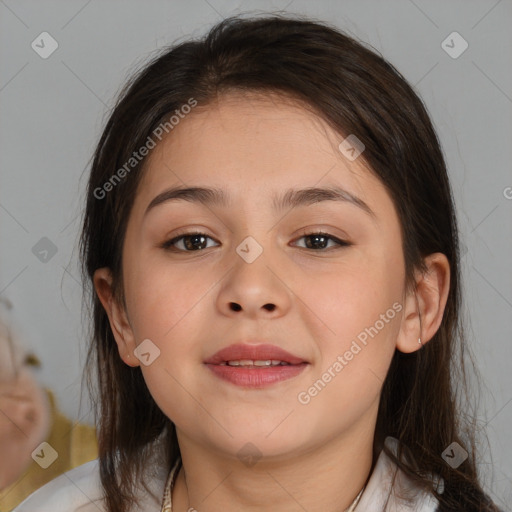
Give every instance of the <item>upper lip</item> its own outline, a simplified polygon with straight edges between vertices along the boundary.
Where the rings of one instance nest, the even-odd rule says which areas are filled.
[[[257,344],[236,343],[220,350],[203,362],[205,363],[217,365],[221,363],[229,361],[250,360],[277,360],[293,364],[308,363],[302,358],[294,355],[277,346],[269,344]]]

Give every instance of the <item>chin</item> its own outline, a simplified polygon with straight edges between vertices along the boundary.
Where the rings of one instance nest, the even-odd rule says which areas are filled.
[[[279,426],[276,430],[276,422],[272,427],[264,430],[246,429],[227,430],[234,436],[226,441],[226,436],[215,442],[220,450],[229,453],[230,456],[239,458],[243,463],[245,459],[254,460],[265,459],[269,461],[274,460],[283,460],[296,457],[298,452],[307,444],[307,439],[304,439],[304,434],[295,436],[295,432],[286,427],[281,430]]]

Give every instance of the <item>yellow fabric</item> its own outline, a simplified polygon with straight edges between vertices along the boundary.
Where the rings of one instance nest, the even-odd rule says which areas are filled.
[[[45,389],[51,406],[52,426],[47,441],[58,453],[58,458],[46,469],[42,469],[34,460],[20,478],[10,486],[0,492],[0,512],[9,512],[34,491],[61,474],[75,467],[97,458],[98,454],[96,432],[94,427],[78,423],[74,423],[59,411],[53,394],[49,389]]]

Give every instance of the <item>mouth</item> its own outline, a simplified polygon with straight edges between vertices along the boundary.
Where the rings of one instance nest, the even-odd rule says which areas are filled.
[[[257,344],[238,343],[229,346],[217,352],[203,363],[207,364],[236,366],[271,367],[281,365],[297,365],[309,362],[304,359],[292,354],[277,346],[269,344]]]
[[[265,368],[279,366],[293,366],[291,363],[283,361],[277,360],[236,360],[232,361],[225,361],[218,364],[221,366],[229,366],[249,368]]]
[[[310,363],[302,358],[294,355],[276,346],[267,344],[253,345],[240,343],[228,347],[219,351],[203,363],[218,377],[235,385],[250,388],[261,388],[299,375]]]

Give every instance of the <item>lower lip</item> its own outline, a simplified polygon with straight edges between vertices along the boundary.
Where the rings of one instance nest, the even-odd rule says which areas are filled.
[[[304,370],[308,363],[304,363],[297,365],[285,365],[263,368],[247,368],[225,365],[205,364],[217,377],[242,387],[255,388],[260,388],[271,384],[289,379],[298,375]]]

